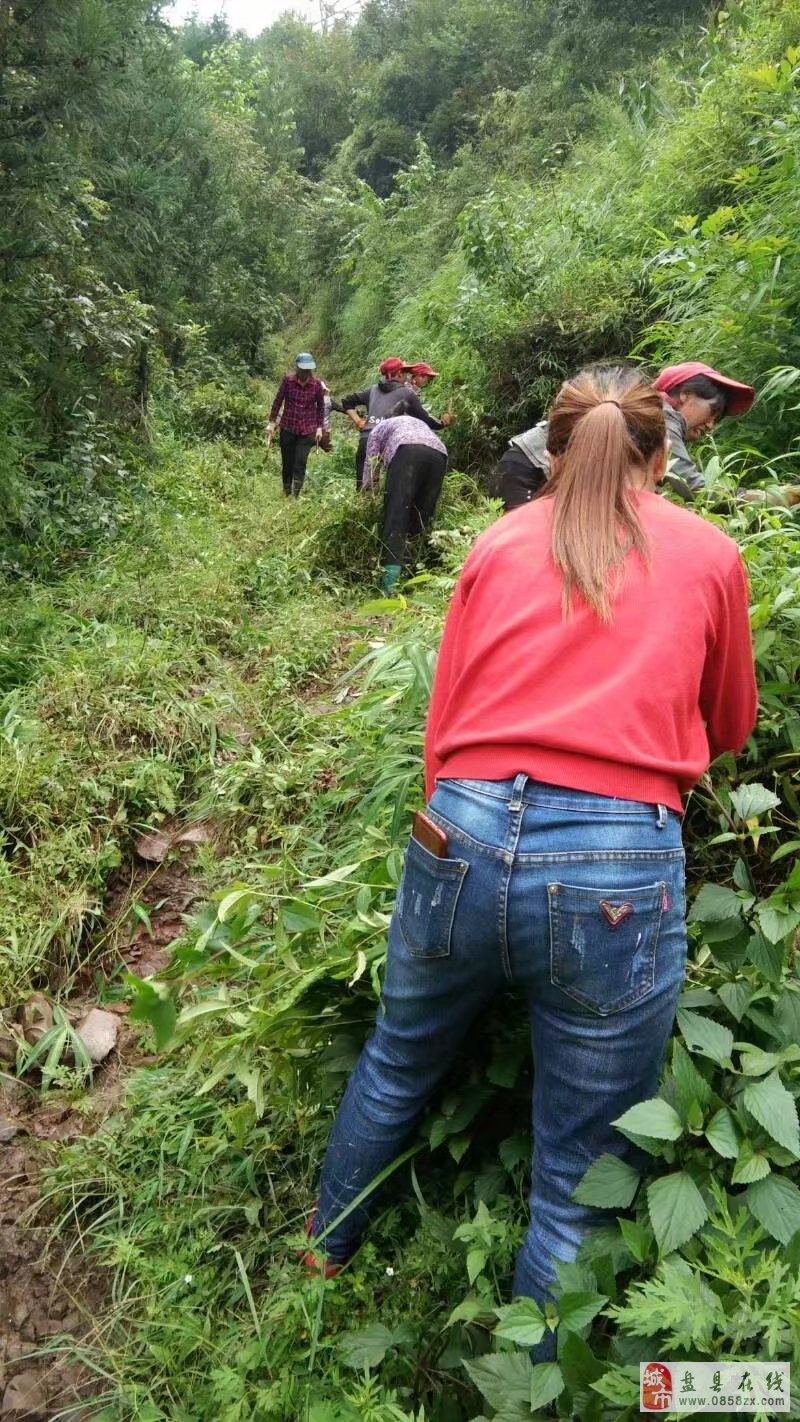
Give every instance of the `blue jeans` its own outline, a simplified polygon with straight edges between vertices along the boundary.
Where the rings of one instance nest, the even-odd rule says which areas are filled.
[[[513,983],[528,1002],[534,1064],[531,1222],[515,1266],[514,1293],[544,1302],[555,1277],[555,1260],[573,1260],[587,1227],[604,1222],[601,1211],[575,1203],[571,1195],[593,1159],[606,1151],[636,1161],[639,1155],[610,1123],[635,1103],[655,1094],[685,970],[686,947],[683,850],[680,817],[664,807],[609,798],[538,783],[521,774],[512,781],[441,780],[426,812],[448,834],[448,857],[439,859],[411,839],[390,930],[385,984],[374,1033],[360,1056],[334,1123],[322,1173],[314,1232],[319,1235],[400,1152],[436,1086],[450,1067],[472,1024],[496,992]],[[370,1198],[327,1235],[323,1249],[334,1262],[348,1258],[357,1245],[369,1218]]]

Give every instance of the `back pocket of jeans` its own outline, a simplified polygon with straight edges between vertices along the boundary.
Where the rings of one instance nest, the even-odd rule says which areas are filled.
[[[552,983],[589,1010],[603,1016],[630,1006],[653,990],[657,943],[667,890],[664,882],[640,887],[606,888],[580,887],[556,882],[548,885]]]
[[[396,907],[401,935],[410,953],[417,957],[436,958],[450,956],[452,928],[458,897],[468,866],[467,862],[435,856],[412,838],[407,848],[404,872]]]

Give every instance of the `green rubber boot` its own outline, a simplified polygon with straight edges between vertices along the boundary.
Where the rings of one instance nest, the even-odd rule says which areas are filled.
[[[401,565],[391,564],[385,565],[382,587],[384,595],[388,597],[392,595],[396,588],[402,569]]]

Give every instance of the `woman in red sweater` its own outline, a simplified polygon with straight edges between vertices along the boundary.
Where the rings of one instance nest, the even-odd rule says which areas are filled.
[[[572,1197],[591,1161],[606,1152],[631,1160],[637,1153],[611,1123],[636,1102],[654,1095],[684,975],[686,952],[682,799],[715,756],[741,749],[754,724],[757,704],[749,625],[747,583],[737,545],[716,527],[654,494],[666,468],[666,432],[660,396],[631,369],[586,370],[561,389],[550,414],[548,444],[553,472],[546,494],[494,524],[476,541],[454,593],[440,651],[426,734],[427,820],[411,839],[391,927],[383,998],[374,1033],[360,1057],[332,1131],[310,1234],[324,1250],[326,1273],[336,1272],[358,1246],[372,1200],[368,1186],[397,1155],[491,996],[513,983],[529,1006],[534,1066],[531,1223],[517,1261],[513,1292],[545,1303],[558,1260],[573,1260],[586,1228],[604,1218]],[[535,1351],[541,1360],[553,1354],[554,1339],[548,1334]]]

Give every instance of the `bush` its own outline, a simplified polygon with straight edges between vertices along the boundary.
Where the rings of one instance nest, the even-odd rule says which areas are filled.
[[[209,381],[197,386],[184,395],[179,406],[179,422],[185,434],[201,439],[223,438],[236,443],[244,443],[262,433],[268,417],[268,410],[264,389],[254,381],[249,383],[246,389],[236,389],[216,381]]]

